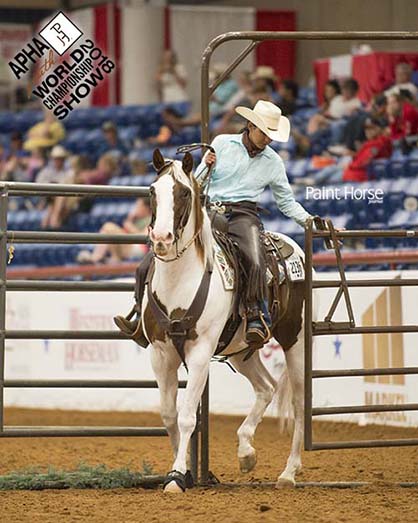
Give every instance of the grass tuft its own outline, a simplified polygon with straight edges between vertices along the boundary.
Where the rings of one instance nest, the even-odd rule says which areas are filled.
[[[67,471],[59,470],[49,465],[46,473],[34,467],[10,473],[6,475],[0,476],[0,490],[33,490],[56,489],[105,489],[128,488],[150,488],[155,487],[161,483],[163,479],[161,476],[153,475],[152,467],[148,462],[143,462],[142,471],[133,472],[128,466],[117,469],[110,469],[104,464],[93,466],[84,463],[80,463],[76,469],[72,471]]]

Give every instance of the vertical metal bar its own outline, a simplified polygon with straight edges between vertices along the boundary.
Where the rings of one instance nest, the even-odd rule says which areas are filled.
[[[0,432],[4,432],[4,391],[5,369],[5,344],[6,300],[6,282],[7,250],[7,223],[8,197],[7,188],[3,188],[0,193],[0,282],[1,280],[0,289]]]
[[[199,451],[199,442],[200,420],[200,406],[199,406],[196,413],[196,425],[193,433],[191,438],[190,449],[190,464],[191,472],[195,484],[198,484],[198,473]]]
[[[304,337],[305,343],[304,349],[305,353],[304,364],[304,375],[305,379],[304,388],[304,446],[305,450],[312,450],[312,344],[313,340],[312,327],[312,295],[313,291],[312,282],[312,275],[313,267],[312,263],[313,249],[313,243],[312,230],[313,220],[309,219],[305,226],[305,300]]]
[[[200,483],[204,485],[208,483],[209,473],[209,374],[201,400],[200,419],[201,450],[200,475]],[[208,46],[202,55],[201,84],[201,141],[209,144],[209,99],[210,95],[209,82],[209,65],[213,50]]]
[[[208,377],[202,397],[201,402],[201,422],[200,426],[201,440],[201,452],[200,475],[200,485],[207,485],[209,478],[209,375]]]

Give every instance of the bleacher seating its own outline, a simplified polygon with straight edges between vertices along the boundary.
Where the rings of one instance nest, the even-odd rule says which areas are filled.
[[[310,213],[332,217],[337,227],[356,228],[409,228],[418,226],[418,211],[404,205],[406,198],[418,198],[418,148],[406,156],[397,149],[389,159],[375,160],[369,168],[371,181],[357,186],[383,189],[384,194],[383,203],[371,204],[364,200],[340,199],[307,199],[305,190],[295,189],[295,198],[304,205]],[[130,156],[149,162],[152,160],[153,148],[148,146],[134,147],[135,142],[156,134],[161,124],[161,112],[165,106],[160,103],[147,106],[114,106],[103,108],[85,108],[74,110],[64,122],[67,132],[63,145],[73,153],[90,155],[95,161],[97,145],[102,138],[101,124],[109,119],[118,125],[119,136],[130,152]],[[89,212],[79,212],[72,214],[64,230],[95,232],[107,221],[121,223],[134,203],[134,198],[97,198]],[[18,245],[13,262],[14,265],[60,265],[74,262],[79,251],[83,246],[50,245]],[[264,219],[266,228],[283,232],[303,244],[304,237],[302,228],[279,213],[271,192],[266,190],[260,202],[269,212]],[[42,119],[42,111],[29,110],[18,113],[0,112],[0,143],[7,145],[11,131],[16,130],[26,133],[29,128]],[[291,183],[299,178],[314,174],[316,170],[312,165],[310,158],[296,159],[296,142],[291,138],[288,143],[273,143],[272,145],[285,159],[286,172]],[[39,230],[43,211],[25,209],[23,198],[14,198],[8,218],[8,229],[13,230]],[[301,130],[305,130],[308,119],[317,111],[314,89],[303,88],[300,93],[297,112],[291,117],[293,126]],[[111,185],[150,186],[156,175],[151,171],[143,175],[133,175],[127,161],[120,174],[109,181]],[[173,136],[168,146],[161,149],[164,156],[174,158],[178,144],[200,141],[200,129],[197,125],[183,128],[181,133]],[[370,239],[365,241],[365,248],[398,248],[417,247],[416,240],[390,240]],[[334,125],[331,130],[321,134],[313,149],[313,153],[320,152],[330,145],[340,130],[339,125]],[[176,110],[184,115],[190,110],[187,103],[176,104]],[[315,250],[322,249],[321,242],[316,242]],[[197,162],[201,159],[198,151],[195,156]]]

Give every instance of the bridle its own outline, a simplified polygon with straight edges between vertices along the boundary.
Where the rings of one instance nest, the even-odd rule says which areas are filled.
[[[180,216],[177,224],[175,224],[174,237],[174,243],[176,251],[176,255],[171,258],[163,258],[159,256],[153,251],[154,258],[167,263],[177,260],[182,257],[187,250],[195,241],[202,229],[202,224],[194,234],[191,239],[187,241],[185,245],[179,250],[178,245],[179,240],[190,217],[192,203],[192,199],[189,199]],[[174,176],[172,168],[174,161],[169,159],[157,172],[157,177],[161,176],[164,171],[168,168],[171,168],[169,172],[163,174],[165,175],[169,174],[176,183],[177,181]],[[152,218],[148,230],[152,229],[155,221],[155,205],[153,205],[153,193],[151,190],[151,202]]]

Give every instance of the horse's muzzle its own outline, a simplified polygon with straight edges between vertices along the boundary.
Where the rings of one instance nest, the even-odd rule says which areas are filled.
[[[165,242],[159,241],[157,241],[154,245],[153,249],[156,255],[157,254],[159,256],[164,256],[168,254],[169,248],[172,244],[172,241],[168,247]]]

